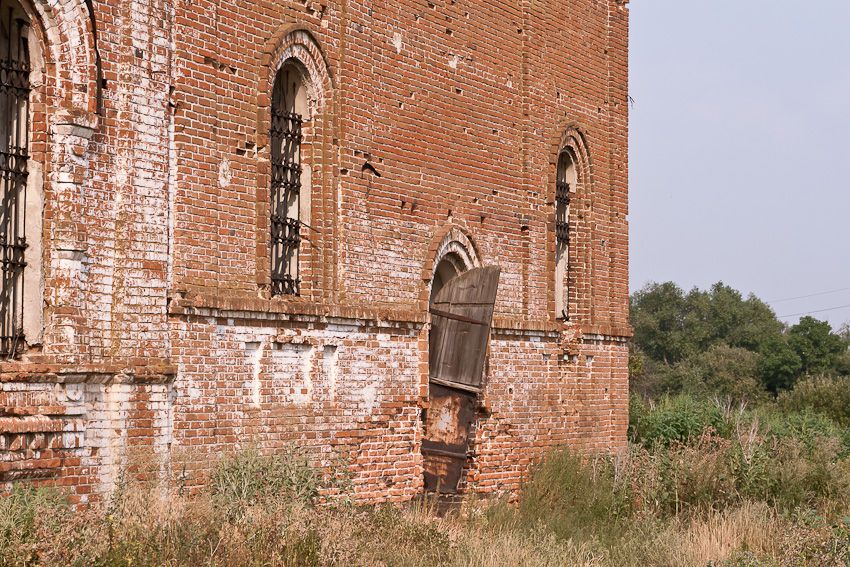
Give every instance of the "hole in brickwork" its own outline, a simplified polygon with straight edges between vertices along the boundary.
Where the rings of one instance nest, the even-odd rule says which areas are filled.
[[[236,74],[236,68],[232,66],[226,64],[210,56],[204,56],[204,63],[212,66],[219,71],[226,72],[232,74]]]
[[[366,172],[371,173],[378,177],[382,177],[381,173],[370,163],[367,160],[361,167],[361,172],[366,173]]]

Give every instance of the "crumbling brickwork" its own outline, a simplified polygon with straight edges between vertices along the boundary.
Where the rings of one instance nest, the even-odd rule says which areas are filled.
[[[318,467],[345,467],[359,501],[408,500],[423,490],[423,412],[429,408],[429,296],[439,262],[451,256],[461,271],[496,264],[501,271],[482,388],[460,490],[486,493],[516,490],[531,463],[556,445],[611,452],[625,447],[628,405],[627,53],[628,13],[624,0],[495,3],[472,0],[303,0],[228,2],[217,0],[19,0],[29,17],[40,76],[32,85],[30,159],[43,187],[38,257],[41,300],[27,305],[41,326],[18,358],[0,363],[0,483],[28,480],[67,486],[80,503],[107,494],[134,449],[151,451],[167,470],[179,452],[186,483],[202,484],[217,455],[249,442],[270,450],[292,443],[307,449]],[[270,289],[270,135],[275,77],[286,62],[297,64],[306,85],[301,209],[300,294],[271,296]],[[569,264],[565,278],[568,320],[555,311],[555,172],[563,151],[568,151],[578,173],[570,203]]]

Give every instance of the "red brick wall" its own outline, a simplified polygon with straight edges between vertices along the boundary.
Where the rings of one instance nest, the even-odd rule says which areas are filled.
[[[348,467],[360,500],[406,499],[421,490],[421,410],[427,406],[427,299],[437,251],[446,234],[464,234],[479,264],[502,266],[483,402],[489,411],[476,425],[465,487],[482,491],[515,490],[530,461],[565,443],[588,450],[616,450],[626,443],[628,302],[627,179],[627,8],[618,0],[502,4],[456,1],[344,2],[94,1],[95,32],[83,1],[67,0],[50,14],[44,0],[30,7],[46,46],[48,73],[32,135],[45,166],[45,334],[18,362],[0,364],[0,482],[27,478],[73,486],[79,498],[108,490],[133,446],[186,456],[191,483],[201,483],[214,455],[250,439],[271,450],[291,441],[310,449],[318,465]],[[319,101],[307,129],[305,160],[311,167],[311,227],[303,250],[304,290],[301,297],[268,298],[269,103],[273,78],[282,58],[292,54],[309,59]],[[556,321],[554,310],[554,184],[558,152],[567,145],[579,156],[579,185],[571,207],[570,322]]]

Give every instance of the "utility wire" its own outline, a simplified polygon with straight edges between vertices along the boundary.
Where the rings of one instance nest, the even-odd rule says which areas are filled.
[[[819,313],[837,310],[846,308],[850,308],[850,304],[839,306],[823,309],[803,312],[786,315],[779,316],[779,318],[783,318],[799,316],[807,315],[815,313]]]
[[[800,299],[832,294],[850,290],[850,287],[847,287],[833,290],[814,293],[806,295],[765,301],[770,304],[790,301]]]

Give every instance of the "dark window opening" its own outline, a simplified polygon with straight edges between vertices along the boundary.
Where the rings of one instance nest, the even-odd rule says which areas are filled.
[[[0,191],[2,198],[0,205],[0,246],[2,250],[2,276],[0,280],[0,358],[12,359],[22,354],[25,345],[23,325],[24,279],[26,240],[26,194],[29,152],[29,127],[30,63],[27,39],[29,25],[20,8],[8,2],[1,2],[0,7],[0,113]]]
[[[555,293],[556,317],[563,320],[569,320],[568,308],[569,300],[566,280],[568,275],[570,235],[569,215],[571,195],[575,185],[575,169],[573,160],[569,151],[565,150],[560,154],[556,173],[555,208],[555,255],[556,277]]]
[[[299,71],[292,65],[285,65],[277,74],[273,94],[270,138],[271,142],[270,238],[271,258],[271,295],[299,295],[301,285],[299,259],[301,244],[301,203],[302,175],[301,152],[303,116],[297,110],[297,99],[303,96],[303,83]]]
[[[556,231],[557,245],[565,247],[569,245],[569,230],[568,215],[570,184],[565,181],[558,181],[556,188]]]

